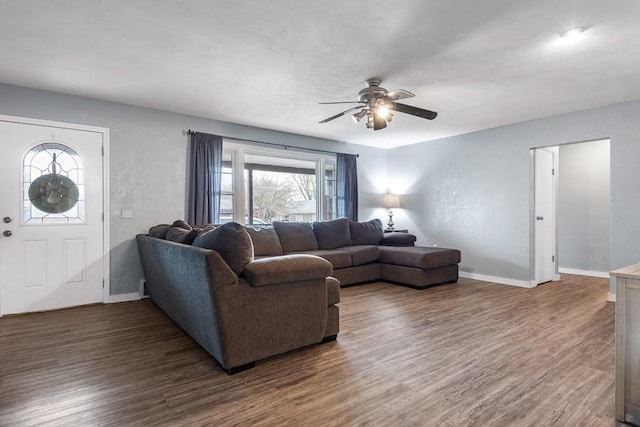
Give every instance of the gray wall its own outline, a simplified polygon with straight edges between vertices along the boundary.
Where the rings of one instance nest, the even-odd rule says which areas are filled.
[[[0,84],[0,114],[37,118],[106,127],[111,129],[111,280],[112,294],[136,292],[141,274],[134,236],[147,230],[150,225],[184,217],[186,138],[181,131],[188,128],[235,137],[360,154],[359,168],[361,220],[380,216],[386,223],[385,211],[379,208],[382,194],[388,189],[402,195],[403,209],[396,210],[394,219],[397,228],[408,228],[417,234],[420,244],[456,247],[463,251],[462,271],[511,279],[528,281],[533,279],[530,251],[530,148],[609,138],[611,142],[611,242],[610,265],[612,269],[638,262],[640,258],[640,241],[637,234],[640,211],[640,174],[636,171],[640,160],[640,101],[629,102],[393,149],[388,151],[260,129],[144,108]],[[134,219],[120,219],[121,208],[133,208]]]
[[[111,128],[110,151],[110,190],[111,264],[111,295],[137,292],[142,274],[134,238],[136,234],[146,232],[151,225],[170,222],[185,217],[185,194],[187,137],[181,132],[190,128],[195,130],[228,136],[311,148],[360,154],[359,164],[362,171],[377,169],[386,178],[387,154],[385,150],[356,146],[338,142],[267,130],[133,106],[0,84],[0,114],[74,123]],[[362,191],[360,202],[365,215],[371,215],[371,206],[376,205],[369,198],[379,190],[371,187],[376,179],[374,173],[363,172],[359,178]],[[132,208],[134,219],[121,219],[122,208]]]
[[[610,272],[610,237],[609,233],[610,187],[610,145],[608,139],[583,143],[563,145],[559,147],[557,214],[558,222],[558,263],[560,268],[602,272]]]
[[[529,282],[534,279],[531,251],[530,184],[530,161],[529,152],[531,148],[610,138],[611,150],[611,240],[610,267],[614,269],[640,261],[640,172],[640,100],[587,110],[394,149],[389,152],[389,177],[394,190],[404,195],[406,209],[402,210],[409,227],[418,234],[420,244],[456,247],[462,250],[461,271]]]

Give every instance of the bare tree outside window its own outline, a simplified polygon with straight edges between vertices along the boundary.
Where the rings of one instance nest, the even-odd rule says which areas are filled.
[[[315,175],[285,173],[277,172],[253,170],[253,218],[269,223],[275,220],[304,221],[312,221],[316,218],[314,201],[316,197],[315,190]]]
[[[255,226],[262,226],[276,221],[311,222],[335,216],[335,187],[332,183],[335,167],[334,159],[317,158],[310,156],[306,158],[279,153],[272,156],[265,153],[254,153],[244,152],[242,156],[244,166],[242,175],[236,178],[242,185],[244,197],[240,203],[234,199],[234,206],[243,213],[245,223]],[[324,177],[319,181],[315,180],[318,175]],[[234,216],[240,216],[239,212]]]
[[[305,200],[315,200],[316,196],[316,179],[315,175],[305,174],[291,174],[290,177],[299,192]]]
[[[254,218],[258,218],[270,223],[275,218],[285,217],[288,214],[291,200],[295,190],[288,178],[277,173],[260,171],[254,171],[253,198]]]

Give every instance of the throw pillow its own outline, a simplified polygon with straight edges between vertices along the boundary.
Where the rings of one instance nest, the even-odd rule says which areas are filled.
[[[189,230],[186,230],[180,227],[170,227],[166,235],[166,240],[168,240],[181,243],[183,240],[186,234],[189,233]]]
[[[384,235],[382,223],[380,219],[374,219],[366,222],[361,222],[349,221],[350,228],[351,240],[352,245],[379,245]]]
[[[183,220],[177,220],[172,223],[171,227],[177,227],[182,228],[186,230],[192,230],[192,227],[187,223]]]
[[[199,228],[188,230],[184,229],[180,227],[170,227],[166,235],[166,240],[170,240],[176,242],[191,245],[194,240],[203,230]]]
[[[385,233],[381,243],[380,244],[384,246],[414,246],[414,242],[416,241],[416,236],[412,234],[407,233],[395,232]]]
[[[283,250],[276,232],[273,227],[254,228],[247,225],[246,229],[250,236],[253,243],[254,251],[254,256],[278,256],[283,254]]]
[[[219,253],[235,274],[239,275],[248,264],[253,261],[254,257],[253,245],[250,236],[243,226],[235,222],[228,222],[212,230],[204,232],[196,237],[192,245],[195,246],[214,250]]]
[[[313,229],[318,245],[319,249],[333,249],[351,245],[351,241],[349,221],[347,218],[340,218],[335,220],[319,222],[313,222]]]
[[[150,237],[154,237],[162,239],[166,239],[167,232],[168,232],[171,227],[171,225],[167,224],[158,224],[160,225],[152,226],[149,230],[148,234]]]
[[[318,246],[311,223],[299,222],[284,222],[274,221],[273,226],[278,236],[284,253],[300,252],[304,251],[317,250]]]

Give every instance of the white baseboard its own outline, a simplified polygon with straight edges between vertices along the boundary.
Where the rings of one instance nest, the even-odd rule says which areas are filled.
[[[608,296],[607,301],[614,302],[616,302],[616,294],[612,293],[608,293]]]
[[[609,278],[609,272],[593,271],[584,270],[567,268],[559,268],[559,273],[580,275],[593,277],[604,278]]]
[[[138,292],[134,292],[136,293],[118,294],[114,295],[110,295],[109,299],[109,303],[116,303],[141,300],[140,295]]]
[[[528,281],[511,279],[500,277],[477,274],[468,272],[460,271],[458,276],[465,278],[495,283],[526,288],[534,288],[535,286],[534,282]]]

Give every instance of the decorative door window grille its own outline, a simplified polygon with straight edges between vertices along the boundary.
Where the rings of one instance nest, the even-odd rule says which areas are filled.
[[[83,224],[86,220],[86,190],[83,163],[78,154],[68,146],[55,142],[41,143],[33,148],[25,155],[23,162],[23,224]]]

